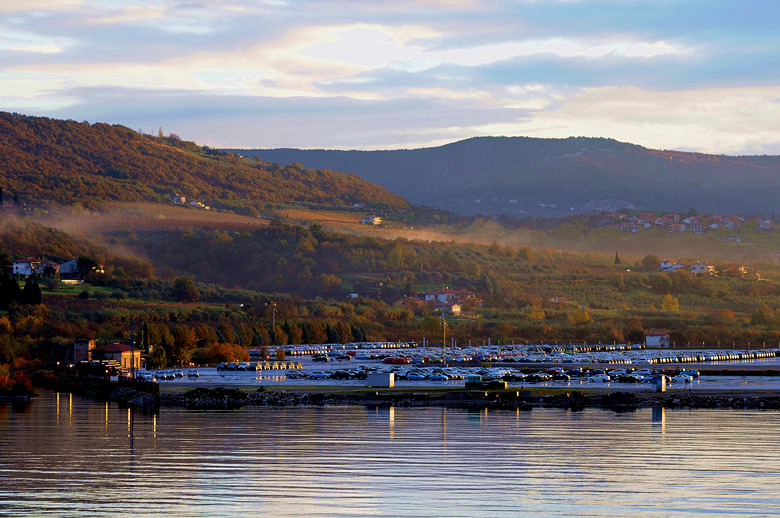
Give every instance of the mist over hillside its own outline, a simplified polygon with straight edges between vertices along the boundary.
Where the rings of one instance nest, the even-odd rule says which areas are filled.
[[[574,213],[629,208],[652,210],[684,211],[692,207],[707,212],[752,215],[767,215],[780,208],[777,195],[780,190],[780,156],[727,156],[651,149],[610,139],[577,137],[562,139],[542,139],[522,137],[477,137],[438,147],[411,150],[363,151],[276,149],[236,150],[246,156],[261,157],[263,161],[284,164],[297,162],[306,166],[354,173],[415,203],[447,209],[462,214],[510,215],[517,217],[557,217]]]

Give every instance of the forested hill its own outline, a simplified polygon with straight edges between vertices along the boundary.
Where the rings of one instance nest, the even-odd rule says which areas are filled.
[[[519,137],[479,137],[434,148],[385,151],[344,151],[277,149],[240,150],[245,156],[261,156],[263,160],[282,164],[298,162],[310,167],[323,167],[353,173],[403,196],[414,203],[440,207],[465,214],[507,214],[515,216],[559,216],[581,211],[590,212],[627,207],[642,209],[683,211],[692,208],[719,213],[748,214],[769,214],[780,209],[780,156],[735,157],[672,151],[658,151],[609,139],[593,138],[542,139]]]
[[[0,112],[0,186],[6,201],[16,198],[21,202],[40,206],[78,203],[87,207],[98,207],[108,201],[170,201],[173,194],[180,194],[191,200],[198,200],[217,208],[226,208],[245,213],[258,212],[270,206],[293,203],[320,205],[350,206],[354,203],[365,203],[368,207],[405,208],[409,205],[403,198],[353,175],[324,170],[306,169],[299,165],[281,166],[256,161],[184,141],[175,136],[157,137],[138,133],[124,126],[60,120]]]

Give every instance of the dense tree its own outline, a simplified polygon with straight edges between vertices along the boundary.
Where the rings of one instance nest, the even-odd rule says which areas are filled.
[[[174,281],[171,287],[173,298],[182,302],[190,302],[197,301],[200,297],[200,293],[192,278],[188,277],[180,277]]]
[[[670,294],[666,294],[663,298],[662,305],[662,309],[665,311],[679,311],[679,303],[678,299]]]
[[[19,299],[20,303],[30,305],[42,304],[42,296],[39,284],[38,284],[37,280],[32,279],[26,281],[24,288]]]
[[[646,271],[652,272],[653,271],[658,271],[660,266],[660,260],[657,256],[653,255],[646,255],[642,260],[640,264],[641,268]]]
[[[189,363],[191,356],[194,351],[196,343],[195,340],[195,334],[193,330],[186,326],[181,325],[176,327],[173,334],[174,339],[173,346],[170,350],[170,359],[173,364],[178,365],[184,365]]]

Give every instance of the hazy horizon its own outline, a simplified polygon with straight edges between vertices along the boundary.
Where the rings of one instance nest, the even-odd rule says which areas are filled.
[[[551,0],[496,1],[393,0],[376,4],[332,0],[287,2],[283,0],[186,3],[173,0],[33,0],[24,4],[0,0],[2,39],[0,43],[0,109],[34,115],[120,124],[155,135],[159,129],[214,148],[409,149],[433,147],[477,136],[521,136],[558,139],[576,135],[610,138],[651,148],[731,155],[780,154],[780,72],[775,65],[780,57],[780,39],[775,35],[780,5],[772,1],[703,3],[695,1]]]

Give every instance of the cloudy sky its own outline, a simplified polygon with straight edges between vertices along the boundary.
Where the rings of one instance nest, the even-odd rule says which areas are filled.
[[[162,130],[209,146],[389,149],[438,145],[474,136],[609,137],[650,147],[730,154],[780,154],[780,2],[771,0],[233,0],[0,0],[0,110],[70,119],[121,124],[152,134]]]

